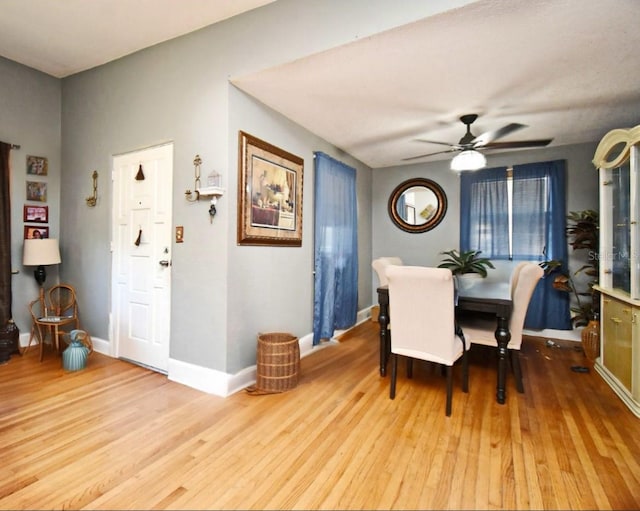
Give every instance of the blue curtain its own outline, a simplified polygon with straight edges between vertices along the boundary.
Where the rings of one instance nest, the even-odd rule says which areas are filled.
[[[540,261],[553,259],[562,261],[568,267],[568,254],[566,234],[566,168],[564,160],[555,161],[534,163],[514,166],[513,178],[514,188],[513,208],[514,212],[514,248],[517,240],[524,252],[523,244],[535,242],[530,236],[543,236],[543,252],[536,254],[528,254],[526,258]],[[553,288],[554,274],[540,280],[531,299],[524,326],[531,329],[546,329],[571,330],[570,309],[570,294]],[[536,213],[532,213],[531,201],[541,201],[543,207]]]
[[[470,172],[462,172],[460,177],[461,181],[460,194],[460,251],[480,250],[483,256],[494,259],[509,259],[509,233],[507,171],[506,167],[501,167]]]
[[[335,329],[344,329],[355,324],[357,315],[358,287],[357,214],[356,179],[355,169],[340,162],[321,152],[314,152],[315,172],[315,239],[314,254],[315,258],[313,345],[319,344],[321,339],[327,339],[333,336]]]
[[[460,219],[460,250],[481,250],[484,256],[493,259],[509,259],[539,261],[555,259],[568,263],[566,233],[566,176],[565,161],[560,160],[513,166],[511,199],[512,207],[512,246],[509,248],[509,191],[506,167],[495,168],[461,173]],[[571,329],[569,293],[553,289],[553,275],[539,281],[532,297],[525,322],[525,327],[533,329]]]

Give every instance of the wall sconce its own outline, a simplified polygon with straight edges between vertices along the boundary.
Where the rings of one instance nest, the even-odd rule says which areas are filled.
[[[199,200],[199,196],[200,194],[199,190],[201,185],[200,178],[200,169],[202,161],[199,155],[196,155],[193,162],[194,166],[195,180],[194,188],[195,198],[192,197],[192,192],[189,188],[185,191],[185,195],[186,199],[190,202],[195,202]]]
[[[201,168],[202,160],[199,155],[196,155],[193,162],[195,179],[193,193],[189,188],[185,192],[185,197],[188,202],[196,202],[200,200],[200,197],[211,197],[209,212],[211,221],[216,213],[216,204],[218,198],[224,196],[224,190],[221,186],[221,178],[220,174],[214,171],[210,173],[207,179],[206,187],[201,186]]]
[[[97,203],[97,188],[98,172],[94,170],[92,175],[93,183],[93,195],[85,199],[86,202],[89,207],[95,207]]]

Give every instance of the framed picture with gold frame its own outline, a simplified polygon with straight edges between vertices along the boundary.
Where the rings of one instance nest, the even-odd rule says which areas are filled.
[[[30,201],[47,202],[47,182],[31,181],[26,181],[26,199]]]
[[[238,245],[302,246],[302,219],[303,175],[304,159],[288,152],[244,132],[240,130],[239,139],[238,214]]]
[[[48,176],[48,161],[46,157],[32,156],[27,156],[27,174],[29,175]]]

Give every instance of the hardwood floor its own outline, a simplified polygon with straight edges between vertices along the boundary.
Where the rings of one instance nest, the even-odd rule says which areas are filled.
[[[401,363],[395,401],[389,400],[389,380],[378,375],[377,325],[366,322],[339,344],[330,346],[302,359],[299,387],[284,394],[253,396],[243,391],[223,400],[167,380],[166,376],[94,353],[86,370],[65,374],[59,357],[47,350],[42,364],[34,348],[25,357],[14,356],[0,370],[0,509],[640,509],[640,420],[629,411],[593,369],[587,374],[571,372],[570,366],[587,364],[583,354],[568,341],[553,349],[537,338],[525,341],[521,355],[526,394],[517,394],[510,374],[506,405],[495,403],[496,376],[493,352],[473,346],[469,395],[460,391],[461,368],[456,366],[452,417],[445,417],[445,381],[437,367],[415,363],[413,380],[407,380]]]

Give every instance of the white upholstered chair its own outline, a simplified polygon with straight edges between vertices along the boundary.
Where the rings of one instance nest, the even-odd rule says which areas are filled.
[[[510,288],[512,296],[519,277],[520,272],[525,265],[531,264],[530,262],[522,261],[515,266],[511,273],[510,278]]]
[[[454,288],[452,273],[449,269],[391,265],[386,270],[386,276],[388,281],[390,306],[393,310],[393,334],[391,338],[391,348],[392,368],[390,392],[390,398],[395,399],[398,355],[408,357],[408,377],[412,377],[411,364],[413,358],[441,364],[446,367],[447,388],[446,409],[446,416],[451,415],[452,390],[453,384],[452,367],[456,361],[462,357],[463,361],[463,371],[462,386],[464,392],[468,392],[468,365],[466,353],[468,349],[463,339],[456,334],[455,321]]]
[[[523,393],[524,389],[520,365],[519,354],[521,348],[525,317],[533,292],[544,271],[537,263],[525,262],[517,265],[512,272],[511,281],[511,296],[513,304],[513,308],[509,324],[509,328],[511,337],[508,346],[509,358],[516,381],[517,392]],[[459,323],[463,330],[467,341],[472,344],[480,344],[488,346],[497,347],[495,336],[496,323],[495,318],[491,318],[471,316],[467,317],[463,316],[459,318]]]
[[[376,259],[372,261],[372,267],[375,271],[378,277],[379,284],[380,286],[387,285],[387,279],[385,273],[387,267],[393,265],[401,266],[404,263],[400,257],[391,256],[389,257],[381,257]]]

